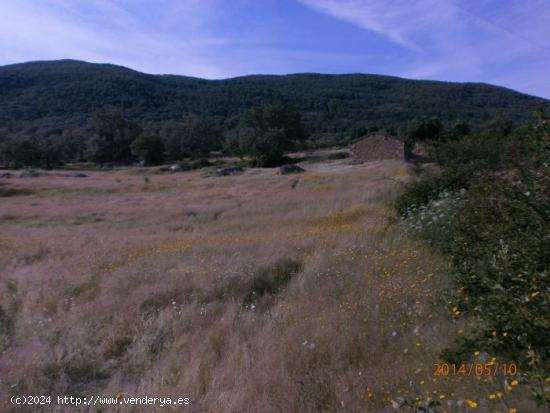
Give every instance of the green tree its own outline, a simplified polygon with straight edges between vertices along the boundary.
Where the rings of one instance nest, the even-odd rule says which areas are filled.
[[[413,156],[414,148],[418,142],[436,142],[441,141],[444,133],[444,128],[442,123],[438,117],[434,116],[433,117],[416,119],[409,125],[404,142],[405,159],[409,159]]]
[[[409,132],[409,137],[413,139],[415,142],[430,141],[437,141],[441,139],[443,135],[444,129],[443,125],[441,121],[438,117],[434,116],[427,118],[421,118],[414,121]]]
[[[51,134],[53,135],[44,136],[39,138],[37,144],[37,149],[39,152],[42,166],[48,169],[64,164],[67,160],[68,156],[68,147],[62,135],[58,134]]]
[[[287,149],[293,148],[294,143],[304,140],[306,136],[301,118],[299,112],[285,102],[277,101],[276,102],[260,107],[253,108],[246,112],[243,117],[243,124],[253,129],[257,132],[265,132],[270,129],[282,129],[284,137],[283,146]]]
[[[209,156],[211,151],[219,148],[221,144],[221,133],[219,129],[212,120],[207,117],[192,114],[185,117],[182,122],[173,123],[164,128],[163,134],[165,137],[164,142],[167,152],[169,158],[173,160],[181,159],[185,157],[200,158]]]
[[[130,146],[133,141],[142,133],[142,128],[137,124],[124,118],[120,113],[112,113],[104,112],[95,115],[91,120],[88,129],[90,137],[87,143],[87,155],[90,160],[101,164],[111,162],[118,162],[127,163],[131,161],[132,157]]]
[[[234,154],[232,155],[239,156],[242,160],[249,152],[250,146],[254,140],[255,133],[253,129],[249,128],[237,127],[231,131],[226,134],[223,141],[223,148],[224,152]]]
[[[265,106],[253,108],[244,114],[241,124],[242,131],[238,134],[237,147],[242,153],[252,156],[254,164],[260,166],[274,166],[281,163],[284,159],[284,153],[295,148],[296,143],[304,140],[306,136],[300,114],[284,102],[276,102]]]
[[[271,128],[259,134],[249,134],[249,136],[253,138],[247,142],[248,153],[253,157],[254,165],[258,166],[267,167],[276,166],[284,163],[285,141],[285,134],[284,129],[281,128],[277,129]]]
[[[153,164],[153,165],[162,163],[164,159],[164,145],[158,134],[144,133],[132,142],[131,149],[132,154],[147,164]]]
[[[41,162],[41,154],[39,146],[36,140],[25,137],[10,137],[4,141],[0,148],[1,152],[1,156],[5,164],[16,168],[34,166],[40,166]]]
[[[450,132],[450,138],[456,140],[462,139],[463,138],[467,136],[471,133],[471,129],[469,124],[467,122],[463,121],[458,121],[453,127],[451,131]]]

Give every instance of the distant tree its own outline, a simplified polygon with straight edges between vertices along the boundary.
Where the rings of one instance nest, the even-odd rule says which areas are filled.
[[[280,128],[279,129],[271,128],[259,133],[249,129],[241,135],[241,144],[244,152],[252,157],[254,166],[269,167],[279,165],[284,162],[285,142],[286,139],[284,129]]]
[[[4,165],[8,164],[7,154],[8,140],[4,134],[3,131],[0,131],[0,163]]]
[[[149,133],[144,133],[134,140],[131,145],[131,151],[134,156],[148,164],[153,164],[153,165],[162,163],[164,159],[164,146],[163,142],[158,135],[148,132]]]
[[[275,166],[283,161],[285,151],[295,148],[296,143],[304,140],[306,136],[300,114],[284,102],[276,102],[265,106],[252,108],[244,114],[241,124],[241,131],[237,136],[237,147],[240,152],[252,156],[254,163],[259,166]]]
[[[175,160],[186,157],[197,158],[207,157],[211,151],[218,149],[221,144],[221,133],[219,129],[212,120],[206,117],[193,114],[186,116],[182,122],[173,123],[165,127],[162,134],[165,136],[164,143],[169,158]]]
[[[61,138],[64,143],[64,149],[67,161],[76,162],[80,162],[87,161],[87,137],[83,130],[79,128],[72,128],[64,130]]]
[[[61,165],[67,161],[68,157],[68,147],[65,140],[61,134],[53,134],[51,135],[39,137],[37,141],[37,148],[40,154],[41,164],[48,169]]]
[[[222,144],[222,148],[224,152],[240,157],[242,160],[250,152],[249,148],[254,139],[255,131],[251,128],[237,127],[225,134]]]
[[[470,126],[467,122],[463,121],[458,121],[447,134],[448,139],[453,140],[459,140],[469,135],[471,131]]]
[[[285,148],[291,149],[294,143],[300,141],[304,140],[306,136],[300,114],[299,112],[285,102],[277,101],[276,102],[260,107],[253,108],[246,112],[243,117],[243,124],[253,129],[257,132],[264,132],[270,129],[283,129],[284,138],[285,142],[283,142]]]
[[[13,136],[6,139],[0,147],[1,157],[6,165],[18,168],[23,167],[40,166],[41,162],[41,154],[37,141],[26,137]]]
[[[518,126],[511,120],[506,118],[500,114],[499,114],[486,123],[483,128],[485,133],[495,134],[495,133],[503,137],[509,136],[514,130]]]
[[[441,139],[443,135],[444,129],[443,125],[439,118],[435,116],[427,118],[421,118],[414,121],[410,128],[409,135],[415,142],[428,141],[436,141]]]
[[[95,115],[91,120],[88,129],[90,137],[87,143],[87,157],[92,161],[101,164],[111,162],[118,162],[127,163],[132,159],[132,155],[130,147],[131,143],[141,134],[142,128],[137,124],[124,118],[120,113],[107,113],[103,112]]]
[[[443,124],[438,117],[434,116],[433,117],[416,119],[408,126],[404,143],[405,158],[409,159],[413,152],[415,147],[418,142],[435,142],[442,141],[444,130]]]

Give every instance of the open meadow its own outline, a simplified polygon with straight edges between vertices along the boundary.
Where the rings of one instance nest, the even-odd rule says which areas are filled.
[[[0,411],[27,411],[8,404],[9,394],[34,395],[189,397],[188,407],[137,406],[81,407],[79,411],[306,412],[377,412],[416,411],[418,406],[431,406],[442,412],[537,412],[510,376],[444,377],[432,374],[442,350],[476,320],[456,316],[448,303],[447,294],[453,287],[446,260],[424,245],[404,235],[389,204],[405,183],[416,179],[411,166],[399,161],[378,161],[360,164],[338,160],[304,164],[305,174],[279,175],[275,169],[251,168],[239,175],[223,177],[208,176],[202,171],[159,174],[154,168],[83,171],[86,177],[76,177],[73,170],[47,171],[43,176],[0,178],[0,401]],[[471,361],[490,362],[493,355],[475,352]],[[73,407],[56,407],[57,411],[75,411]]]

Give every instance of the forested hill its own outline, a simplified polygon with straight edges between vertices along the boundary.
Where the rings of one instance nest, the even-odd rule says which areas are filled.
[[[169,75],[148,75],[119,66],[64,60],[26,63],[0,67],[0,127],[11,129],[36,128],[40,130],[51,128],[63,129],[77,127],[99,109],[121,109],[126,117],[147,125],[179,120],[185,114],[192,113],[214,117],[225,131],[234,127],[243,111],[253,106],[276,100],[286,100],[301,112],[307,131],[315,140],[328,135],[341,137],[358,127],[379,128],[396,131],[415,117],[438,115],[444,123],[462,120],[474,126],[495,121],[522,121],[530,118],[532,112],[542,105],[548,107],[548,101],[503,88],[485,84],[461,83],[410,80],[386,76],[357,74],[339,75],[301,74],[280,76],[258,75],[222,80],[211,80]]]

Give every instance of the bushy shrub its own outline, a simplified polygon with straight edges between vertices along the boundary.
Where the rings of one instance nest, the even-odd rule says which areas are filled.
[[[441,173],[409,186],[395,205],[403,218],[405,226],[450,256],[454,268],[457,291],[454,300],[455,314],[469,314],[482,321],[451,348],[444,353],[445,357],[457,361],[468,358],[474,349],[500,355],[519,364],[526,376],[531,379],[533,393],[539,403],[549,403],[548,390],[536,385],[536,378],[546,377],[550,370],[550,207],[550,122],[541,118],[535,125],[522,128],[507,137],[469,137],[459,141],[441,143],[431,149],[442,169]]]
[[[441,194],[458,190],[464,188],[467,182],[463,177],[450,173],[443,172],[425,178],[410,184],[395,202],[395,207],[400,216],[405,217],[422,207],[427,205],[432,201],[437,200]]]
[[[158,135],[150,134],[142,134],[132,142],[131,147],[132,154],[148,165],[152,164],[154,165],[162,163],[164,159],[164,146],[162,141]]]
[[[285,152],[296,148],[297,143],[303,142],[306,136],[300,114],[290,106],[282,102],[276,102],[265,106],[252,108],[244,114],[239,128],[233,133],[226,136],[225,149],[229,152],[242,157],[246,155],[250,156],[252,166],[267,167],[279,166],[287,162],[284,156]]]

